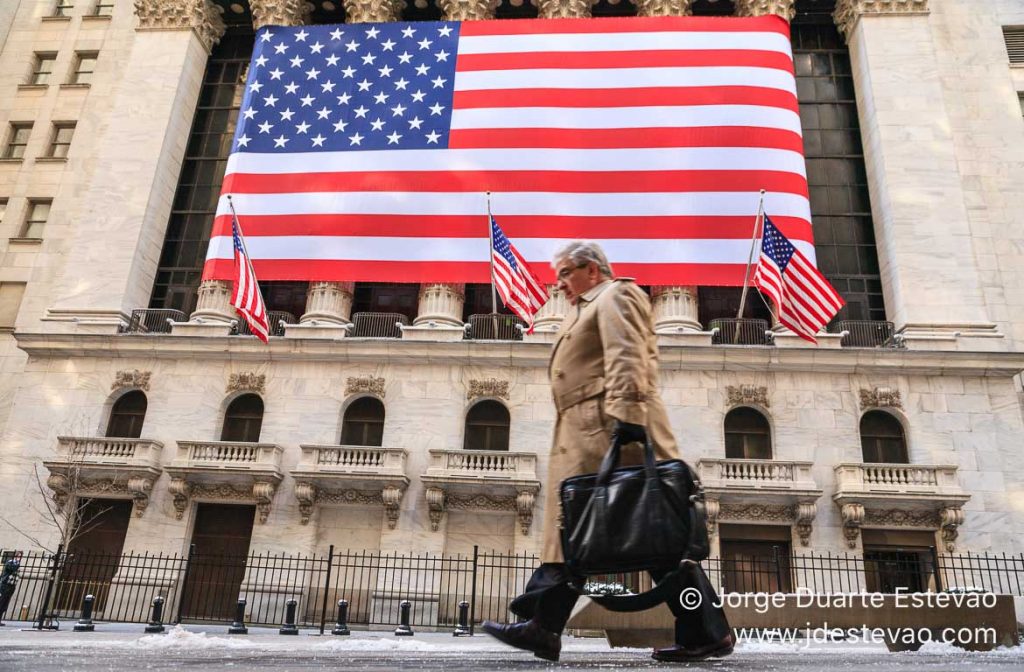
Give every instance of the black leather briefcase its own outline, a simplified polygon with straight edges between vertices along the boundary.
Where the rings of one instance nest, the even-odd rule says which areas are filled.
[[[673,571],[689,560],[698,562],[708,557],[709,545],[705,519],[703,492],[695,475],[686,463],[678,459],[655,462],[653,449],[648,438],[644,450],[644,465],[619,468],[621,445],[616,436],[597,473],[572,477],[562,482],[560,490],[562,513],[562,543],[564,558],[571,572],[577,576],[650,570]]]

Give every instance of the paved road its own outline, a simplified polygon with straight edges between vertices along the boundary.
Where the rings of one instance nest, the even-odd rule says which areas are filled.
[[[449,672],[565,669],[569,670],[670,669],[679,667],[651,661],[647,649],[609,649],[602,640],[565,638],[561,663],[555,665],[503,647],[486,636],[456,639],[445,633],[419,633],[411,638],[397,638],[387,633],[356,632],[349,638],[319,637],[304,633],[298,637],[282,637],[269,630],[254,630],[247,637],[227,637],[221,628],[178,629],[164,635],[140,636],[138,626],[98,626],[107,631],[88,634],[26,632],[11,626],[0,629],[0,672],[64,672],[195,671],[238,672],[248,669],[281,672],[312,670],[392,671],[397,670],[438,670]],[[937,645],[920,652],[892,654],[879,647],[865,645],[823,644],[804,650],[801,644],[747,644],[741,644],[730,658],[686,666],[696,670],[774,672],[834,670],[883,672],[892,671],[923,672],[982,670],[989,672],[1018,672],[1024,668],[1024,648],[974,655]]]

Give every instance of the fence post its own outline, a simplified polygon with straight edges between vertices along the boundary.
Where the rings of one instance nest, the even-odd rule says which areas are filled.
[[[92,621],[93,610],[95,598],[92,594],[87,594],[83,599],[81,610],[80,618],[77,624],[73,627],[74,632],[94,632],[94,625]]]
[[[943,584],[939,562],[939,556],[935,546],[931,546],[930,550],[936,587],[936,592],[943,592]]]
[[[188,584],[191,572],[191,567],[193,558],[195,551],[195,544],[190,544],[189,551],[186,559],[183,580],[182,578],[181,590],[178,605],[178,610],[177,617],[173,623],[180,624],[182,620],[182,614],[183,608],[188,592]]]
[[[473,555],[472,580],[471,591],[470,609],[469,632],[470,636],[474,635],[475,619],[476,596],[479,550],[478,545],[474,544]]]
[[[334,546],[332,543],[329,548],[327,563],[327,569],[324,586],[324,592],[322,608],[321,610],[320,635],[324,634],[328,598],[330,583],[334,551]]]
[[[784,589],[779,546],[773,544],[772,549],[773,561],[775,565],[775,569],[777,584],[776,590],[782,592]]]
[[[35,629],[41,630],[46,629],[56,629],[51,625],[47,626],[45,623],[54,586],[64,547],[62,543],[58,545],[57,552],[53,555],[46,589]]]

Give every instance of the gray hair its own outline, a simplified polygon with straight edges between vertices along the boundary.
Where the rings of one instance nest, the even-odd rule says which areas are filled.
[[[575,265],[581,267],[587,265],[591,262],[596,263],[600,272],[607,277],[613,277],[613,272],[611,266],[603,250],[597,243],[590,241],[576,241],[571,242],[554,254],[552,266],[556,266],[561,259],[568,259]]]

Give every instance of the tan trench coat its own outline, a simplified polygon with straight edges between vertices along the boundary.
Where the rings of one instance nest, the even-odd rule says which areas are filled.
[[[599,284],[583,294],[563,322],[551,355],[549,374],[557,415],[545,489],[542,562],[562,562],[558,492],[561,481],[571,476],[596,472],[609,446],[611,429],[616,419],[645,426],[655,448],[656,460],[679,458],[678,450],[658,388],[657,345],[650,302],[646,294],[630,279],[616,279]],[[623,453],[624,463],[636,463],[639,458],[638,444]]]

